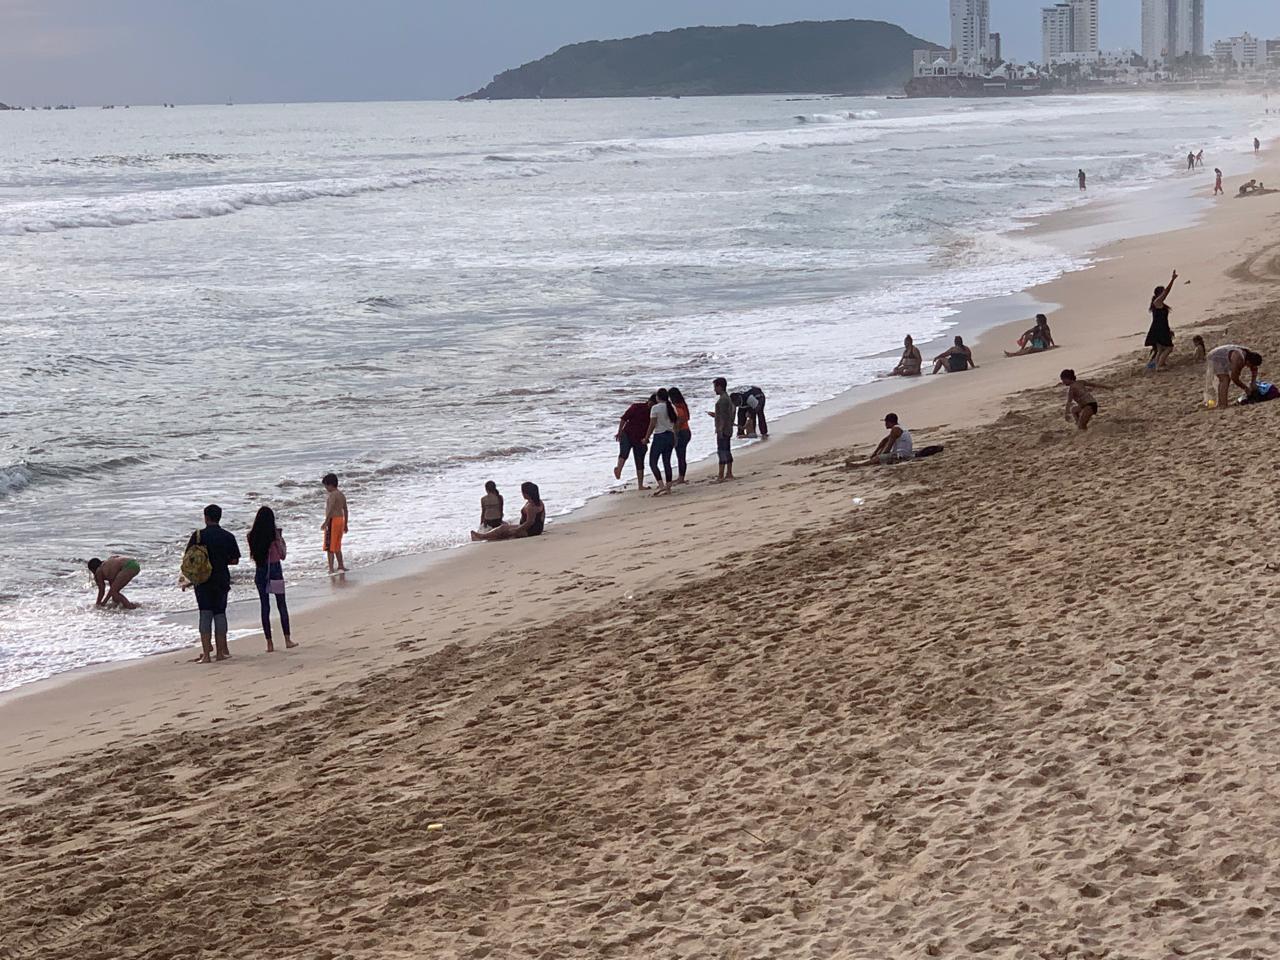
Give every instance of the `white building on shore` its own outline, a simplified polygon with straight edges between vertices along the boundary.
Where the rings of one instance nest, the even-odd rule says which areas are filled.
[[[990,23],[990,0],[950,0],[951,42],[953,57],[957,62],[973,61],[980,63],[985,59],[989,59]]]
[[[1047,64],[1052,64],[1065,54],[1096,54],[1099,50],[1099,0],[1062,0],[1052,6],[1042,8],[1041,15],[1042,45],[1042,61]]]
[[[1214,42],[1213,55],[1215,62],[1221,66],[1230,67],[1240,71],[1251,71],[1268,67],[1268,44],[1246,32],[1241,35]]]

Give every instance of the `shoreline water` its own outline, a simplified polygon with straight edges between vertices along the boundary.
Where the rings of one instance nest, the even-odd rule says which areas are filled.
[[[1214,206],[1200,195],[1198,180],[1194,187],[1175,174],[1137,190],[1030,218],[1017,234],[1039,238],[1075,260],[1075,267],[1051,280],[1015,293],[950,304],[945,335],[919,344],[926,356],[946,348],[955,334],[979,349],[980,359],[995,359],[1037,312],[1055,310],[1056,304],[1038,299],[1037,292],[1074,273],[1097,266],[1097,255],[1120,241],[1185,229],[1202,220]],[[314,578],[291,583],[289,593],[293,621],[305,624],[308,617],[321,616],[331,604],[358,600],[365,591],[387,589],[398,582],[426,576],[474,545],[461,541],[451,546],[375,562],[346,577]],[[876,400],[926,384],[928,376],[916,381],[884,378],[855,385],[830,398],[773,421],[783,431],[811,430]],[[139,656],[92,663],[0,691],[0,705],[85,676],[113,670],[187,649],[186,642]],[[229,607],[233,642],[242,644],[260,637],[257,602],[250,585],[239,583]],[[596,518],[613,506],[617,497],[630,497],[630,490],[615,486],[586,494],[583,503],[551,518],[557,527]],[[194,634],[196,614],[192,611],[165,613],[165,620]],[[709,454],[691,465],[691,479],[703,477],[713,459]],[[735,452],[747,464],[763,444],[755,442]],[[892,366],[897,350],[874,355]],[[1240,155],[1241,165],[1253,170],[1255,157]]]

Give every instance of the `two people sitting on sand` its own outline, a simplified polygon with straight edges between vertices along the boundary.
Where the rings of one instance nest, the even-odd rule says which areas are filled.
[[[521,512],[519,524],[503,523],[482,532],[471,531],[471,541],[484,542],[535,537],[543,533],[545,522],[545,506],[541,498],[538,486],[530,481],[521,484],[521,492],[525,499]]]
[[[1053,339],[1046,315],[1037,313],[1035,320],[1035,326],[1023,334],[1019,341],[1019,350],[1013,352],[1005,351],[1005,357],[1014,357],[1041,352],[1054,348],[1056,344]]]
[[[919,348],[914,345],[913,338],[909,335],[904,338],[904,350],[898,364],[890,374],[890,376],[905,376],[910,377],[922,375],[922,356]]]
[[[954,340],[954,346],[934,358],[934,368],[931,374],[936,374],[945,369],[948,373],[963,372],[971,368],[976,369],[978,365],[974,362],[972,352],[964,343],[962,337],[956,336]]]
[[[1270,194],[1278,191],[1277,190],[1265,188],[1265,184],[1255,179],[1251,179],[1240,187],[1236,198]]]

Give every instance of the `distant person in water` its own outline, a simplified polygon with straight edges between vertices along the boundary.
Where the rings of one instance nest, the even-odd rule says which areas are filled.
[[[619,445],[619,455],[614,471],[615,478],[620,480],[628,459],[634,459],[637,479],[637,490],[644,491],[648,489],[645,484],[645,464],[647,449],[647,440],[650,412],[654,398],[631,404],[621,416],[615,438]]]
[[[688,464],[687,459],[687,450],[692,438],[689,407],[681,391],[675,387],[670,387],[668,391],[669,399],[676,412],[675,448],[678,476],[674,481],[675,485],[685,484]]]
[[[1263,357],[1257,352],[1237,344],[1226,344],[1209,351],[1206,360],[1206,400],[1212,387],[1216,385],[1216,408],[1223,411],[1228,405],[1230,387],[1233,383],[1241,389],[1245,396],[1251,396],[1256,392],[1259,372]],[[1246,386],[1241,376],[1246,366],[1250,371],[1250,383]]]
[[[89,560],[86,565],[92,574],[97,590],[96,606],[101,607],[110,604],[126,609],[136,609],[137,605],[124,596],[123,590],[140,572],[140,565],[137,560],[122,556],[112,555],[105,561],[95,558]]]
[[[504,521],[504,500],[494,480],[485,483],[485,492],[480,501],[481,511],[479,529],[484,530],[492,530],[502,525]]]
[[[255,585],[259,594],[261,623],[268,652],[274,652],[271,619],[271,596],[275,598],[286,648],[295,648],[298,644],[291,639],[290,621],[285,594],[285,582],[282,565],[288,553],[282,530],[277,526],[274,512],[267,506],[259,509],[247,536],[248,549],[255,566]]]
[[[484,532],[471,531],[471,540],[478,542],[487,542],[540,536],[543,532],[545,523],[545,506],[542,502],[538,486],[531,482],[526,482],[521,485],[521,492],[525,499],[518,525],[504,523],[495,529]]]
[[[898,365],[891,372],[890,376],[903,376],[910,377],[922,375],[922,355],[919,348],[914,345],[913,338],[909,335],[904,338],[904,349]]]
[[[349,513],[347,501],[344,493],[340,491],[338,477],[332,473],[324,475],[322,483],[326,493],[326,509],[322,529],[324,533],[324,551],[327,556],[329,574],[335,572],[335,560],[337,571],[342,572],[346,570],[343,557],[342,544],[345,533],[349,530]]]
[[[650,470],[657,483],[655,497],[670,494],[673,479],[671,461],[676,442],[675,434],[677,417],[675,406],[671,403],[669,393],[665,388],[659,390],[650,409],[650,420],[646,441],[650,445],[649,460]]]
[[[1079,430],[1086,431],[1091,420],[1099,412],[1099,405],[1085,382],[1078,380],[1074,370],[1066,369],[1060,375],[1060,382],[1068,388],[1067,393],[1065,416],[1068,422],[1074,421]]]
[[[1193,170],[1195,166],[1195,156],[1193,152],[1189,152],[1187,156],[1187,170]]]
[[[931,374],[936,374],[945,369],[948,373],[964,372],[972,368],[976,369],[978,365],[974,362],[971,349],[964,344],[962,337],[956,335],[953,347],[934,358],[934,368]]]
[[[730,397],[737,409],[737,437],[742,438],[756,438],[758,429],[758,436],[766,440],[769,435],[767,420],[765,412],[766,396],[763,390],[757,386],[733,388],[730,392]]]
[[[1203,167],[1204,161],[1204,150],[1200,149],[1196,154],[1195,158],[1196,166]]]
[[[1033,353],[1043,352],[1056,346],[1045,314],[1037,314],[1035,326],[1023,334],[1019,341],[1020,349],[1014,352],[1005,351],[1005,357],[1015,357]]]
[[[1253,141],[1255,155],[1260,152],[1261,142],[1256,136]]]
[[[735,405],[730,397],[726,378],[718,377],[713,382],[713,388],[717,398],[714,410],[707,413],[713,418],[715,427],[717,448],[718,470],[717,482],[721,483],[734,480],[732,444],[735,426],[736,412]]]
[[[1087,190],[1087,177],[1086,173],[1083,169],[1079,169],[1077,178],[1078,180],[1079,190],[1083,192]]]
[[[1151,321],[1145,344],[1151,351],[1151,358],[1147,365],[1147,369],[1157,372],[1167,369],[1167,363],[1174,346],[1174,337],[1169,321],[1169,315],[1172,308],[1167,302],[1179,274],[1174,270],[1168,285],[1155,288],[1149,307]]]
[[[1215,168],[1215,178],[1214,195],[1224,195],[1225,192],[1223,184],[1223,173],[1220,168]]]

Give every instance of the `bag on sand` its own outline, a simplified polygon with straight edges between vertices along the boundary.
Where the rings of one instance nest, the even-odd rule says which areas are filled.
[[[200,532],[196,531],[184,552],[181,562],[180,570],[183,577],[194,586],[199,586],[207,582],[212,577],[212,567],[207,548],[201,543]]]

